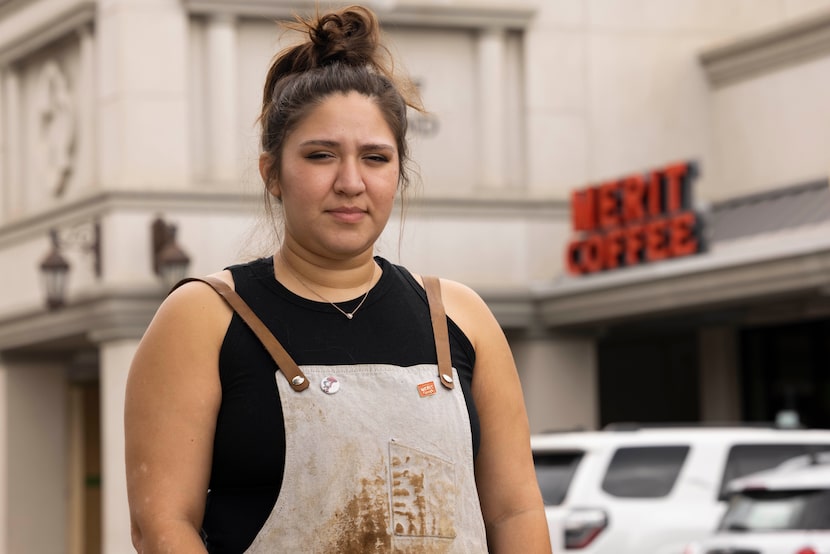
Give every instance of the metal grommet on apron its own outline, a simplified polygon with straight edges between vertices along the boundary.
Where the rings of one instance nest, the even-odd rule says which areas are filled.
[[[298,367],[269,331],[264,341],[286,378],[276,378],[284,418],[286,445],[284,474],[279,496],[271,512],[247,552],[253,553],[294,552],[326,553],[476,553],[487,552],[486,535],[475,482],[469,415],[461,387],[453,387],[459,376],[451,364],[448,334],[437,278],[425,278],[439,364],[423,364],[407,367],[379,364]],[[219,293],[237,310],[241,298],[222,282],[226,289]],[[265,324],[249,323],[253,313],[242,317],[259,336]],[[320,387],[308,387],[309,380],[320,383]]]

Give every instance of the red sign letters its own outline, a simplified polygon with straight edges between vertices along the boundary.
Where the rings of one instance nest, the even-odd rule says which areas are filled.
[[[642,174],[632,175],[573,192],[571,200],[572,227],[578,236],[568,244],[566,258],[568,270],[577,275],[689,255],[700,251],[698,219],[691,207],[691,182],[697,175],[696,167],[691,161],[671,165]]]

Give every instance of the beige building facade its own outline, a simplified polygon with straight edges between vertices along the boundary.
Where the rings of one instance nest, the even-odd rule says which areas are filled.
[[[466,282],[487,300],[508,335],[521,374],[533,431],[570,427],[595,428],[614,421],[758,421],[797,415],[806,426],[830,426],[830,383],[816,376],[830,356],[830,0],[374,0],[394,53],[420,87],[429,115],[413,115],[411,139],[421,181],[379,242],[379,253],[414,270]],[[270,59],[287,40],[274,21],[314,10],[312,0],[0,0],[0,438],[0,551],[17,554],[131,552],[123,457],[123,397],[130,359],[168,284],[154,271],[154,221],[175,226],[175,242],[190,258],[188,274],[206,274],[238,260],[270,254],[275,240],[261,209],[256,120],[261,85]],[[567,245],[574,237],[570,206],[572,191],[611,182],[681,161],[692,161],[699,170],[688,199],[699,220],[699,254],[577,276],[567,272]],[[48,307],[41,263],[56,243],[69,265],[63,305]]]

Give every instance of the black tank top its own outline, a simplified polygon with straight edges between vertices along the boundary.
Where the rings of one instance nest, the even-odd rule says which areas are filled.
[[[203,537],[210,553],[242,553],[251,543],[269,515],[278,496],[284,468],[285,438],[282,411],[275,379],[276,366],[262,345],[238,315],[234,313],[220,350],[219,365],[222,399],[216,425],[210,486],[203,524]],[[425,291],[406,269],[379,257],[374,258],[384,273],[351,321],[328,303],[311,301],[295,295],[274,278],[273,259],[269,257],[230,267],[236,291],[264,323],[299,365],[391,364],[403,367],[421,364],[437,364],[437,359]],[[459,375],[470,418],[474,454],[478,451],[480,436],[479,421],[470,390],[475,359],[474,349],[465,334],[448,318],[452,362]],[[348,312],[357,306],[359,299],[338,304]]]

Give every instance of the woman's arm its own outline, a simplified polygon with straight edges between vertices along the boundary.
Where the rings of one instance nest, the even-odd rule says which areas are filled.
[[[189,283],[174,291],[162,304],[141,341],[132,363],[127,383],[125,409],[126,466],[133,543],[137,551],[144,554],[173,552],[178,553],[205,552],[199,533],[203,516],[210,473],[214,432],[221,396],[218,368],[219,350],[232,314],[221,298],[205,284]]]
[[[476,351],[476,361],[473,375],[472,392],[481,424],[481,443],[476,462],[476,481],[488,537],[489,550],[495,554],[518,552],[533,554],[550,554],[551,548],[544,508],[535,473],[530,445],[530,433],[521,386],[511,351],[501,328],[488,307],[474,291],[458,283],[442,280],[443,296],[448,314],[469,337]]]

